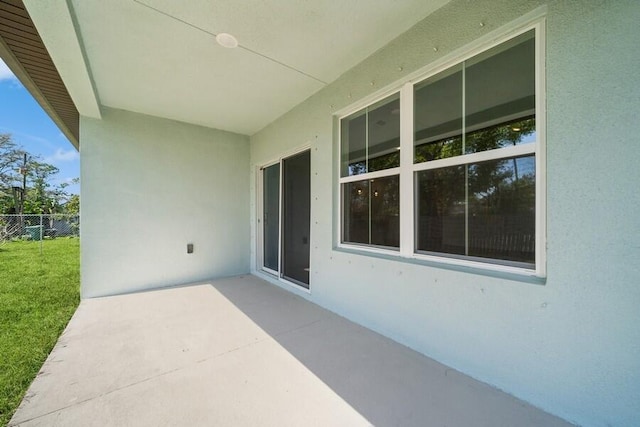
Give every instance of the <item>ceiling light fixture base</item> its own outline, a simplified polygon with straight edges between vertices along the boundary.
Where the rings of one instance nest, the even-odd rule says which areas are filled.
[[[236,38],[232,35],[227,33],[220,33],[216,35],[216,39],[217,43],[223,47],[228,48],[234,48],[238,47],[238,42]]]

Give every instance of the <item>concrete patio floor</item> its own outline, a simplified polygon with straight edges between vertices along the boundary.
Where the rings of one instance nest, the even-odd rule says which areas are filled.
[[[266,425],[279,426],[351,426],[366,425],[387,426],[567,426],[566,422],[306,301],[252,276],[240,276],[202,284],[120,296],[83,300],[73,318],[31,386],[9,426],[118,426],[209,425],[232,426]]]

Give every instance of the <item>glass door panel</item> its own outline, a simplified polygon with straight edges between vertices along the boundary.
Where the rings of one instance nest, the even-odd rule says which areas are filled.
[[[280,226],[280,164],[278,163],[263,169],[263,266],[275,272],[279,272],[279,248]]]
[[[282,267],[281,276],[306,288],[309,288],[310,226],[310,152],[306,151],[283,160],[283,186],[282,223],[283,227],[282,238]]]

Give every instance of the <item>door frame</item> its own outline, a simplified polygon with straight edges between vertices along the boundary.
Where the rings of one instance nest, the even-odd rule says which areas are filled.
[[[258,167],[258,182],[257,191],[258,197],[256,206],[257,206],[256,228],[258,245],[256,249],[257,270],[265,272],[276,277],[281,277],[281,273],[282,233],[281,231],[282,223],[282,159],[270,162]],[[264,216],[264,169],[277,164],[280,166],[278,180],[279,185],[278,198],[279,207],[278,212],[278,269],[277,271],[267,267],[264,264],[264,226],[263,222]]]
[[[282,153],[278,157],[266,162],[259,164],[256,168],[256,218],[255,222],[256,230],[256,271],[265,274],[281,283],[287,284],[297,290],[308,293],[311,293],[311,273],[309,277],[308,289],[294,281],[286,279],[283,275],[282,270],[283,263],[282,256],[283,197],[283,160],[289,158],[307,151],[311,154],[311,144],[307,143],[294,149]],[[264,190],[263,192],[264,180],[263,173],[264,169],[275,164],[280,164],[279,179],[279,216],[278,221],[279,225],[278,242],[278,272],[264,266],[264,228],[263,224],[264,212]],[[310,216],[309,244],[310,250],[312,239],[311,216]],[[311,255],[309,255],[309,263],[311,267]],[[309,171],[311,179],[311,167]]]

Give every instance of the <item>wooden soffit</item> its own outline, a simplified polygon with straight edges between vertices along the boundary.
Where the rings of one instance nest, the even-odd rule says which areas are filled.
[[[0,0],[0,56],[9,67],[68,138],[76,148],[79,148],[79,113],[71,98],[24,5],[22,0]]]

